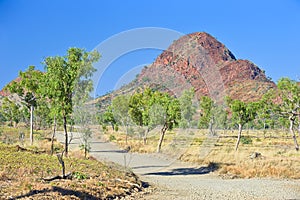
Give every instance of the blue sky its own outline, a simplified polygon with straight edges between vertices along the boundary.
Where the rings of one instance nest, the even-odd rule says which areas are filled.
[[[221,0],[204,1],[200,0],[187,0],[183,1],[175,0],[170,1],[154,0],[149,1],[133,0],[129,1],[113,0],[108,1],[89,0],[85,1],[65,0],[0,0],[0,88],[16,77],[19,70],[25,70],[30,65],[35,65],[38,69],[43,70],[42,60],[47,56],[64,55],[68,47],[77,47],[84,48],[89,51],[112,36],[121,32],[136,28],[151,27],[159,27],[171,29],[185,34],[194,32],[203,31],[210,33],[229,48],[237,58],[250,60],[266,71],[266,74],[276,81],[281,77],[289,77],[298,81],[300,74],[299,70],[300,64],[299,58],[300,54],[300,0],[294,0],[251,0],[247,1],[229,0],[225,1]],[[98,94],[102,94],[114,88],[119,79],[131,69],[141,65],[153,62],[155,58],[161,51],[154,49],[149,49],[142,51],[132,52],[117,59],[104,74],[103,79],[98,86]]]

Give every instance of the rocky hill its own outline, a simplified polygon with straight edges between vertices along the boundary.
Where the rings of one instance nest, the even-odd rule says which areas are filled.
[[[144,68],[135,81],[120,89],[124,93],[134,90],[134,88],[148,86],[167,91],[176,96],[180,96],[183,90],[193,87],[198,98],[204,95],[209,96],[219,102],[223,101],[225,96],[229,96],[233,98],[248,101],[253,101],[261,98],[264,93],[271,88],[276,88],[275,83],[268,79],[263,71],[253,63],[247,60],[238,60],[228,48],[223,44],[207,33],[202,32],[199,32],[186,35],[173,42],[170,47],[157,57],[154,63]]]

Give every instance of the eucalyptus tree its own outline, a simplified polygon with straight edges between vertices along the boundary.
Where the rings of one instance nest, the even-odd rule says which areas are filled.
[[[235,150],[237,150],[239,145],[242,133],[243,127],[245,124],[250,122],[254,120],[256,116],[256,114],[258,107],[258,103],[256,102],[251,102],[247,103],[240,100],[233,100],[229,98],[226,99],[227,103],[227,104],[230,109],[232,114],[232,118],[231,118],[233,122],[234,123],[238,125],[238,136],[235,148]]]
[[[19,74],[19,79],[18,81],[14,81],[6,87],[12,93],[13,93],[17,94],[20,98],[22,102],[30,111],[30,143],[32,146],[33,142],[33,121],[34,109],[37,105],[37,100],[40,96],[40,92],[39,91],[43,73],[37,70],[36,71],[34,66],[29,66],[29,68],[24,72],[20,71]]]
[[[199,124],[198,123],[199,128],[208,128],[211,135],[214,135],[213,127],[215,122],[215,118],[214,111],[216,106],[214,102],[211,98],[207,96],[203,96],[202,98],[201,96],[199,107],[200,111],[200,115]]]
[[[149,131],[153,128],[153,124],[151,124],[149,116],[149,112],[152,102],[151,100],[154,92],[149,88],[144,89],[146,90],[140,91],[140,90],[136,92],[130,97],[129,106],[129,114],[133,122],[137,125],[141,127],[146,127],[146,130],[144,130],[143,140],[145,145],[147,142],[147,138]]]
[[[280,114],[289,120],[289,130],[293,138],[294,142],[295,148],[298,152],[299,146],[297,140],[296,135],[294,130],[297,123],[298,118],[300,115],[300,87],[296,81],[291,80],[288,78],[281,78],[278,82],[277,87],[278,85],[278,91],[280,99],[279,110]]]
[[[112,110],[112,106],[110,105],[109,105],[106,110],[100,118],[102,124],[103,123],[107,123],[111,124],[113,130],[115,130],[115,125],[116,127],[117,122],[115,118]]]
[[[130,96],[128,95],[122,95],[115,97],[112,101],[111,107],[112,107],[113,118],[115,119],[117,123],[122,124],[122,125],[125,129],[126,134],[126,138],[125,141],[127,145],[128,135],[128,128],[131,122],[131,120],[129,112],[129,108]]]
[[[160,152],[161,150],[162,143],[164,139],[166,131],[173,128],[174,126],[178,125],[181,119],[181,115],[180,104],[179,100],[174,97],[171,96],[167,93],[160,92],[156,91],[153,95],[151,102],[149,121],[150,124],[158,125],[162,125],[160,136],[160,137],[157,148],[157,152]]]
[[[88,98],[89,93],[92,89],[91,82],[91,77],[95,69],[92,64],[96,62],[100,59],[100,55],[97,51],[90,52],[86,52],[85,50],[78,48],[68,48],[67,55],[63,56],[47,57],[44,61],[46,74],[46,78],[47,82],[45,86],[45,92],[50,100],[52,109],[55,109],[57,113],[56,114],[61,116],[63,121],[63,125],[65,136],[65,154],[68,155],[68,136],[67,127],[68,119],[71,115],[73,111],[73,107],[75,103],[75,99],[80,97],[75,97],[76,92],[80,94],[81,98]],[[84,90],[76,90],[80,83],[86,85]]]
[[[193,101],[195,94],[194,88],[191,88],[193,89],[183,91],[183,93],[179,98],[181,114],[181,118],[179,126],[183,128],[191,127],[191,123],[193,119],[193,117],[196,112],[196,108],[193,104]]]
[[[9,121],[10,126],[13,126],[13,121],[16,124],[18,124],[21,118],[21,113],[20,106],[16,103],[10,100],[9,98],[5,97],[4,99],[3,97],[2,103],[0,109],[1,116],[3,117],[3,120],[8,121]]]

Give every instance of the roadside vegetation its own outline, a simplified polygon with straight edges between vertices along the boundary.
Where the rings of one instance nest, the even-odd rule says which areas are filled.
[[[249,177],[300,178],[298,137],[300,137],[300,87],[298,83],[287,78],[283,78],[279,80],[277,90],[270,90],[257,102],[244,102],[240,100],[226,97],[223,104],[217,103],[209,97],[201,97],[199,101],[195,98],[193,90],[185,91],[175,104],[164,101],[165,96],[172,99],[168,94],[162,95],[158,92],[148,88],[138,91],[127,97],[126,108],[122,116],[127,116],[126,132],[116,113],[122,103],[117,101],[126,95],[119,96],[113,100],[111,105],[101,117],[99,121],[108,140],[118,143],[123,148],[134,152],[147,153],[162,152],[184,161],[207,165],[212,164],[218,166],[218,173],[231,177]],[[118,130],[109,128],[110,124],[118,128]]]
[[[188,132],[177,129],[172,130],[174,131],[167,132],[162,150],[163,153],[170,157],[194,164],[199,167],[212,165],[217,166],[215,173],[225,178],[250,178],[261,177],[300,179],[300,152],[296,151],[292,148],[293,142],[291,136],[286,134],[286,131],[280,130],[268,130],[266,134],[261,130],[245,130],[245,134],[241,138],[239,149],[236,152],[234,147],[236,142],[238,130],[228,131],[224,134],[223,130],[217,132],[217,136],[209,136],[207,130],[191,130]],[[117,132],[110,129],[104,134],[108,141],[116,142],[121,147],[125,149],[130,146],[130,152],[149,153],[155,153],[157,144],[159,139],[159,128],[149,133],[148,142],[145,146],[142,139],[136,133],[131,133],[126,144],[125,141],[125,134],[121,129]]]
[[[92,65],[101,57],[98,52],[90,52],[77,48],[70,48],[65,56],[48,57],[44,59],[45,72],[37,71],[34,66],[30,66],[25,72],[19,72],[19,78],[4,87],[8,96],[0,98],[0,198],[7,199],[114,199],[142,191],[142,183],[133,173],[115,165],[100,163],[88,155],[90,149],[89,142],[91,135],[90,125],[94,122],[92,117],[94,114],[86,103],[90,99],[89,94],[93,87],[91,77],[95,70]],[[82,134],[82,144],[80,144],[81,152],[69,152],[68,146],[72,139],[68,133],[76,130]],[[63,144],[56,141],[56,134],[58,130],[64,132],[65,140]]]
[[[30,148],[26,149],[13,145],[9,145],[1,143],[0,148],[0,196],[4,199],[63,199],[111,199],[128,195],[140,191],[142,187],[142,184],[135,175],[129,172],[122,171],[118,166],[109,166],[95,160],[91,159],[76,158],[72,156],[64,159],[66,170],[69,178],[63,179],[52,179],[61,175],[61,167],[56,157],[45,153],[42,148],[34,149]]]

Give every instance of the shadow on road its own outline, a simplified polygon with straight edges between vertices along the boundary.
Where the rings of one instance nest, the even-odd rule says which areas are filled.
[[[170,166],[168,165],[146,165],[144,166],[138,166],[130,168],[132,169],[138,169],[153,168],[161,168]]]
[[[93,151],[89,151],[92,153],[128,153],[128,151],[124,150],[97,150]]]
[[[172,171],[159,172],[147,173],[143,175],[148,175],[165,176],[169,176],[186,175],[200,175],[207,174],[214,171],[218,169],[218,165],[214,163],[212,163],[205,167],[195,168],[179,168],[171,170]]]

